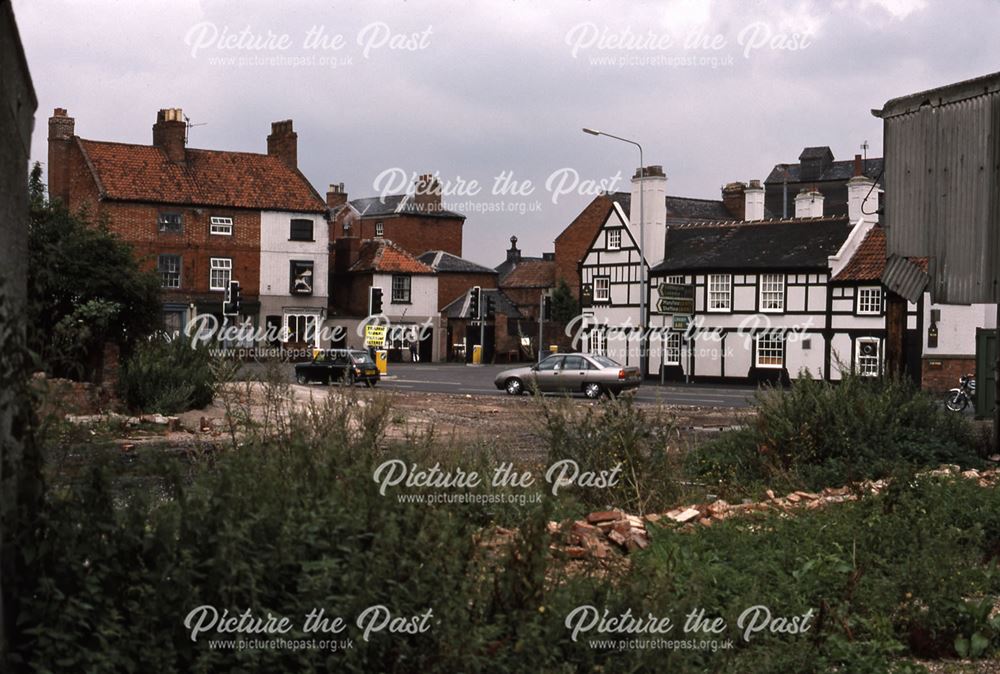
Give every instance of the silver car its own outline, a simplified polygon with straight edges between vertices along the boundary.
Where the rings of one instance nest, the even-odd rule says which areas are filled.
[[[635,367],[626,367],[603,355],[575,353],[551,355],[535,365],[504,370],[495,377],[495,386],[511,395],[519,395],[527,391],[574,393],[581,392],[589,398],[595,399],[603,395],[615,395],[625,390],[639,388],[641,381],[640,370]]]

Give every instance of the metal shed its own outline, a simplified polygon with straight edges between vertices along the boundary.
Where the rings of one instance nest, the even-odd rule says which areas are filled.
[[[929,258],[929,288],[933,302],[960,304],[996,302],[1000,254],[1000,72],[891,100],[873,113],[884,120],[884,222],[887,232],[887,254],[892,256]]]

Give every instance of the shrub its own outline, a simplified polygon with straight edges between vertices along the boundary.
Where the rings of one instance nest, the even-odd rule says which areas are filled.
[[[203,345],[194,347],[183,339],[164,340],[155,338],[139,344],[122,366],[119,377],[120,395],[130,410],[168,414],[204,407],[212,402],[217,384],[216,368],[208,348]]]
[[[760,483],[798,488],[814,488],[887,475],[901,465],[924,467],[953,462],[965,466],[978,465],[976,439],[970,422],[951,413],[905,379],[873,379],[851,374],[838,383],[828,383],[803,376],[789,388],[767,388],[757,394],[757,413],[747,427],[725,433],[690,454],[687,466],[692,472],[717,482],[745,488]]]
[[[561,491],[573,495],[588,509],[614,507],[637,513],[654,512],[674,505],[682,492],[678,455],[670,450],[670,441],[677,439],[672,419],[655,418],[634,404],[630,396],[621,396],[597,405],[578,406],[565,399],[539,399],[544,438],[547,445],[549,465],[568,459],[577,462],[580,471],[609,474],[620,465],[617,484],[611,488],[570,487]]]

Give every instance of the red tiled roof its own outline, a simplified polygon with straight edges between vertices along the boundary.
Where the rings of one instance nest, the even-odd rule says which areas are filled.
[[[373,239],[363,241],[359,250],[359,259],[350,268],[350,272],[374,272],[424,274],[432,274],[433,270],[406,251],[387,239]]]
[[[171,162],[162,148],[150,145],[139,145],[79,139],[79,145],[94,175],[103,198],[113,200],[310,212],[326,212],[326,204],[301,173],[274,156],[253,153],[186,149],[186,164]]]
[[[833,281],[879,281],[885,269],[887,253],[885,230],[879,225],[871,228],[846,265],[833,279]],[[910,257],[910,260],[919,266],[926,272],[928,267],[927,258]]]
[[[555,283],[555,262],[551,260],[524,260],[516,264],[513,270],[507,273],[502,280],[501,286],[505,288],[529,288],[552,287]]]
[[[834,277],[833,281],[876,281],[880,279],[885,267],[886,259],[886,245],[885,230],[878,226],[870,229],[850,259],[841,271]]]

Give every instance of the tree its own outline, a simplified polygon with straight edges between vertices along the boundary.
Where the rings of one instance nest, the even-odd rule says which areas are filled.
[[[40,164],[34,163],[29,180],[28,345],[41,361],[40,365],[52,374],[99,382],[102,374],[104,345],[109,342],[117,345],[126,355],[138,340],[150,335],[160,325],[159,280],[155,272],[142,270],[130,246],[112,234],[101,220],[94,224],[86,210],[72,214],[59,202],[46,199]]]
[[[560,280],[559,284],[553,292],[551,297],[552,319],[559,323],[568,323],[579,314],[579,304],[565,280]]]

